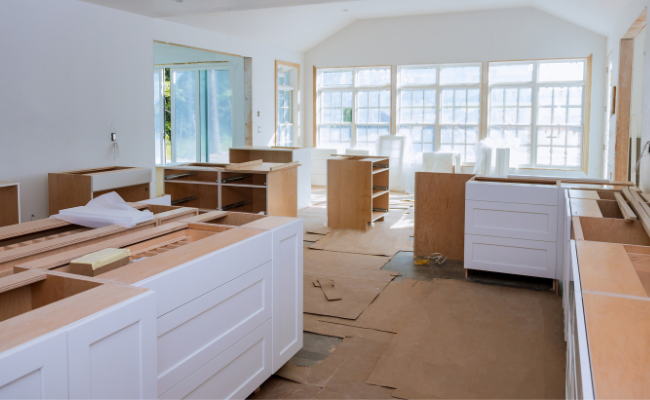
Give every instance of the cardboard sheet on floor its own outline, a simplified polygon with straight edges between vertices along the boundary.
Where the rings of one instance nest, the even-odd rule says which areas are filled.
[[[409,238],[413,233],[413,229],[407,226],[392,229],[389,227],[382,228],[375,226],[366,232],[357,230],[350,230],[336,229],[329,233],[324,238],[308,248],[319,250],[325,250],[329,251],[391,257],[400,251],[413,251],[413,243]],[[401,223],[397,220],[396,224]]]
[[[315,242],[323,238],[324,238],[325,235],[315,234],[308,233],[304,233],[303,236],[303,240],[306,241],[311,241]]]
[[[417,310],[405,323],[381,357],[367,382],[398,389],[394,395],[410,398],[560,398],[564,396],[565,370],[565,343],[563,337],[563,316],[560,298],[553,293],[479,284],[454,280],[434,280],[432,293],[418,305],[413,305]]]
[[[319,278],[317,282],[318,284],[313,283],[315,287],[320,287],[325,295],[328,301],[337,301],[342,299],[340,293],[338,292],[336,282],[330,279]]]
[[[382,271],[380,268],[388,262],[389,258],[385,257],[361,255],[348,253],[342,253],[305,249],[304,252],[304,271],[316,274],[323,274],[342,277],[373,280],[384,282],[390,282],[394,277],[392,271]]]
[[[304,272],[303,278],[304,312],[309,313],[329,316],[333,316],[348,319],[356,319],[387,285],[387,282],[374,281],[363,279],[356,279]],[[313,282],[319,279],[330,279],[335,281],[337,291],[343,299],[336,301],[328,301],[322,289],[314,286]]]
[[[356,320],[348,320],[339,318],[325,317],[319,317],[320,321],[381,331],[395,333],[399,333],[400,328],[404,327],[411,318],[417,309],[432,292],[434,288],[433,284],[429,282],[425,282],[408,279],[401,281],[392,281],[364,311]]]
[[[323,329],[316,333],[345,338],[331,355],[318,364],[311,367],[296,366],[290,362],[284,365],[275,375],[300,383],[312,385],[327,389],[334,392],[352,395],[356,398],[390,398],[392,389],[383,388],[365,383],[372,371],[378,359],[396,335],[393,334],[333,324],[323,323]],[[305,321],[309,320],[309,314],[305,314]],[[314,318],[310,320],[317,322]]]

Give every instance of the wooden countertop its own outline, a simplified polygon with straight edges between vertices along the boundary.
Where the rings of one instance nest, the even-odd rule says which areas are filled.
[[[629,246],[621,244],[576,240],[576,246],[578,258],[593,379],[596,398],[650,398],[650,298],[648,294],[650,282],[647,278],[650,272],[650,248],[643,246]]]

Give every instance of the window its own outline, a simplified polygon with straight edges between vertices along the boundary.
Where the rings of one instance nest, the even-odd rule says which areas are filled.
[[[489,63],[489,111],[488,128],[490,137],[507,141],[515,147],[514,160],[517,165],[544,168],[580,169],[582,165],[582,155],[585,109],[586,72],[587,64],[586,59],[575,60],[503,62]]]
[[[318,95],[317,104],[318,147],[368,149],[372,155],[376,152],[376,146],[379,135],[390,135],[391,111],[391,67],[373,67],[364,68],[320,69],[317,74]]]
[[[300,65],[280,61],[276,61],[276,85],[277,89],[276,100],[276,128],[275,145],[287,147],[299,147],[299,139],[297,111],[297,99],[299,88],[299,77]]]
[[[398,130],[399,134],[410,138],[412,153],[442,151],[460,153],[465,164],[475,162],[474,146],[479,139],[481,76],[481,64],[463,64],[461,65],[436,65],[402,66],[398,67]]]
[[[156,163],[183,162],[227,162],[229,158],[228,150],[232,145],[232,94],[229,67],[228,63],[181,66],[159,67],[154,70],[154,106],[156,142]]]

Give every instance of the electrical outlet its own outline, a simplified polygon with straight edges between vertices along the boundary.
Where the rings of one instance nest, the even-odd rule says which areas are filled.
[[[117,134],[115,133],[111,133],[111,140],[112,142],[116,142],[117,140]]]

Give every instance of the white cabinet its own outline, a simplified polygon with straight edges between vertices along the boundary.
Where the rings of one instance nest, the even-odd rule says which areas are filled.
[[[155,336],[155,294],[149,291],[147,294],[128,300],[85,319],[69,327],[67,341],[70,398],[86,399],[105,398],[121,399],[148,398],[156,397],[155,383],[156,377],[155,363],[156,359]]]
[[[569,304],[567,350],[566,399],[593,399],[595,395],[594,390],[590,358],[589,349],[587,339],[587,330],[584,310],[582,298],[582,293],[575,241],[571,240],[571,259],[572,281],[566,289],[569,293]]]
[[[550,242],[475,235],[465,234],[465,267],[471,269],[555,279],[556,254],[556,243]]]
[[[302,280],[303,274],[303,229],[302,220],[297,220],[289,224],[271,230],[273,236],[273,369],[274,373],[302,348],[303,344],[303,284]]]
[[[68,380],[66,338],[66,331],[55,331],[0,354],[0,399],[63,399],[68,398]]]
[[[565,207],[558,207],[559,197],[558,187],[554,185],[526,184],[481,181],[469,181],[466,185],[465,240],[464,261],[466,269],[480,270],[555,279],[561,278],[561,269],[557,269],[558,261],[562,259],[563,249],[557,245],[559,235],[558,224],[565,219],[561,211]]]
[[[155,297],[154,293],[149,291],[123,301],[41,336],[0,353],[0,399],[33,398],[114,399],[156,398]],[[35,318],[22,323],[35,325],[33,329],[48,329]],[[55,315],[62,310],[51,309]],[[97,301],[107,301],[96,296]]]
[[[205,366],[209,362],[245,336],[270,319],[272,315],[271,305],[272,281],[271,261],[177,309],[160,317],[158,321],[158,394],[163,395],[184,379]]]
[[[272,321],[267,322],[240,340],[167,392],[160,396],[164,399],[177,399],[181,398],[198,399],[215,399],[246,398],[267,379],[272,375]]]

